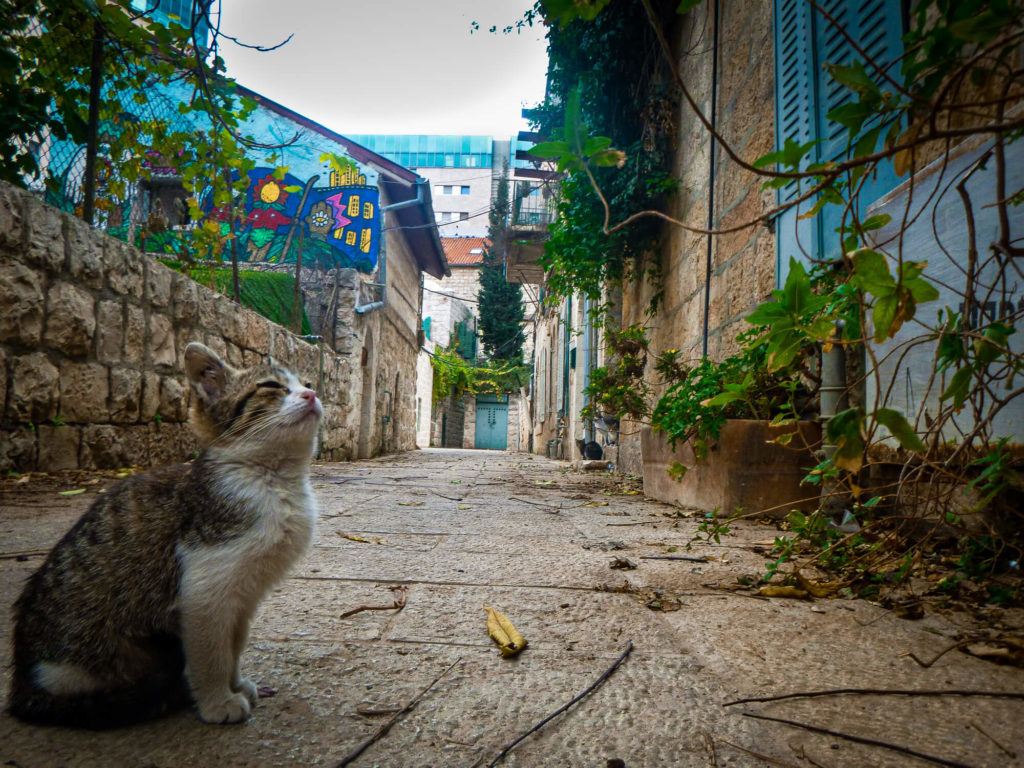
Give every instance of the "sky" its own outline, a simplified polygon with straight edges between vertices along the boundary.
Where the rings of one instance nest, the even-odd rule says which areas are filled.
[[[264,53],[241,48],[224,39],[220,45],[229,76],[252,89],[343,134],[386,133],[488,135],[503,139],[529,127],[521,117],[521,109],[543,100],[547,60],[543,26],[538,24],[518,34],[489,33],[489,26],[503,27],[520,19],[532,0],[249,0],[222,0],[221,30],[249,44],[274,45],[294,32],[292,40],[280,49]],[[471,35],[471,22],[477,21],[481,28]]]

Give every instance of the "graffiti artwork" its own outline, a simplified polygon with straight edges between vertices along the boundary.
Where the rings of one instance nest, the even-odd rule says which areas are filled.
[[[326,267],[354,267],[364,272],[372,272],[376,265],[380,235],[379,190],[364,183],[317,187],[318,175],[303,181],[279,169],[257,168],[248,173],[249,182],[242,211],[238,212],[238,229],[239,257],[252,262],[295,262],[300,247],[305,264],[318,263]],[[229,212],[222,208],[213,208],[208,211],[206,226],[218,226],[224,235],[230,231]],[[365,181],[365,177],[350,178],[341,181]]]

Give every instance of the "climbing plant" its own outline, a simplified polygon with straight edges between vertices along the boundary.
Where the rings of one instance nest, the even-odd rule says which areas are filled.
[[[438,402],[452,395],[459,396],[463,394],[500,394],[518,390],[528,382],[531,370],[529,366],[502,361],[484,361],[477,363],[466,360],[453,348],[431,352],[431,363],[433,370],[433,402]]]
[[[1024,4],[1018,0],[927,0],[914,4],[900,62],[889,68],[860,50],[852,62],[827,64],[828,75],[847,94],[826,117],[846,130],[846,154],[838,160],[814,162],[817,143],[782,135],[778,151],[746,159],[717,132],[713,138],[723,154],[767,189],[797,188],[783,203],[727,231],[739,231],[766,224],[797,204],[809,203],[806,219],[837,211],[838,228],[824,233],[831,257],[806,268],[793,258],[784,284],[747,317],[754,331],[740,337],[745,356],[738,378],[706,389],[707,376],[689,377],[668,390],[653,409],[662,425],[676,417],[678,427],[694,420],[692,405],[723,408],[747,399],[757,376],[771,375],[791,383],[783,410],[802,413],[798,400],[816,387],[821,355],[841,348],[860,372],[848,386],[849,407],[827,418],[821,462],[808,473],[807,482],[821,484],[824,498],[839,500],[856,522],[857,534],[835,536],[819,516],[790,521],[795,535],[775,559],[775,567],[797,556],[794,541],[806,547],[806,561],[843,571],[844,583],[894,582],[914,573],[921,521],[930,523],[931,541],[952,541],[965,573],[994,575],[1020,561],[1024,488],[1020,453],[998,422],[1024,393],[1019,381],[1024,363],[1015,335],[1024,308],[1011,300],[1024,250],[1015,228],[1024,191],[1009,181],[1007,148],[1024,133],[1024,75],[1019,48],[1024,35]],[[680,73],[666,33],[675,13],[690,13],[699,3],[687,0],[670,9],[648,0],[608,4],[597,0],[585,3],[541,2],[536,8],[550,26],[555,95],[541,112],[553,140],[535,150],[566,173],[565,197],[546,258],[558,292],[596,295],[605,281],[626,274],[617,255],[648,245],[661,223],[710,237],[720,234],[674,219],[654,200],[632,207],[615,204],[623,184],[637,185],[636,137],[619,122],[596,120],[586,76],[571,72],[558,45],[567,43],[589,51],[589,35],[605,33],[631,13],[654,42],[642,49],[661,61],[672,91],[709,133],[715,130]],[[960,272],[939,282],[923,253],[903,248],[912,216],[896,222],[886,213],[863,214],[856,201],[862,186],[886,165],[911,179],[926,160],[937,163],[940,191],[961,202],[967,244],[948,256]],[[891,407],[886,399],[913,349],[924,349],[934,362],[933,374],[913,413]],[[644,97],[615,90],[651,70],[631,61],[634,77],[622,77],[616,63],[594,61],[591,78],[607,86],[620,111],[644,114]],[[981,195],[995,211],[999,231],[993,242],[981,242],[977,227]],[[967,168],[946,174],[955,148],[972,139],[981,148]],[[572,230],[590,236],[592,245],[573,249]],[[842,26],[823,13],[823,21],[844,35]],[[874,402],[864,397],[867,384],[878,396]]]

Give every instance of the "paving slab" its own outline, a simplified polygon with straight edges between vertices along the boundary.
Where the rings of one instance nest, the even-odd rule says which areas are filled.
[[[601,688],[508,754],[503,766],[605,766],[614,758],[629,766],[896,766],[929,764],[903,753],[745,717],[743,711],[796,721],[879,740],[971,767],[1020,765],[1024,750],[1024,701],[975,697],[838,696],[722,706],[734,698],[840,687],[1024,691],[1024,672],[951,652],[927,670],[905,655],[933,656],[978,619],[972,616],[930,614],[908,622],[864,600],[766,600],[720,589],[742,575],[760,575],[775,529],[752,522],[741,523],[719,544],[693,540],[700,517],[644,498],[606,472],[574,472],[565,463],[513,453],[430,449],[360,462],[315,465],[314,482],[322,513],[313,551],[262,605],[243,664],[246,674],[274,691],[242,726],[204,726],[188,711],[124,730],[102,733],[36,728],[0,714],[0,764],[27,767],[333,766],[382,725],[388,711],[405,705],[450,665],[455,665],[417,706],[354,763],[358,766],[485,766],[512,740],[576,695],[606,670],[630,640],[635,650]],[[0,485],[0,661],[6,693],[10,656],[10,609],[24,580],[109,479],[72,498],[57,495],[75,480],[56,477]],[[529,648],[515,659],[502,659],[486,634],[484,605],[504,611],[529,640]],[[406,588],[404,610],[368,610],[342,617],[355,607],[391,605],[398,584]],[[1021,627],[1021,611],[1000,611],[1003,625]],[[631,559],[636,570],[612,569],[616,556]],[[681,556],[705,558],[702,562],[656,559]]]

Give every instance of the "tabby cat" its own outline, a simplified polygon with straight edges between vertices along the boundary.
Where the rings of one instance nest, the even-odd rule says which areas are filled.
[[[270,363],[242,371],[232,369],[206,346],[192,342],[185,351],[186,373],[194,391],[191,424],[207,446],[191,464],[166,467],[129,478],[98,498],[28,580],[15,606],[14,671],[9,703],[11,713],[29,721],[94,728],[116,727],[153,717],[195,701],[200,719],[214,724],[244,721],[257,701],[256,685],[241,675],[240,659],[258,602],[311,545],[317,510],[308,475],[322,409],[316,394],[285,369]]]

